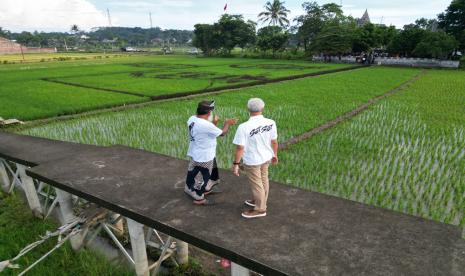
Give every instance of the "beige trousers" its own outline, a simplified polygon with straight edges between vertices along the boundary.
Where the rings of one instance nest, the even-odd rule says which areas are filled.
[[[244,169],[248,178],[249,183],[251,187],[254,200],[255,200],[255,210],[260,211],[266,211],[267,207],[267,201],[269,190],[269,184],[268,173],[269,161],[261,165],[253,165],[255,166],[244,165]]]

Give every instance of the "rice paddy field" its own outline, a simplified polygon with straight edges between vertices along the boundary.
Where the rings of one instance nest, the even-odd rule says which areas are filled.
[[[281,143],[324,124],[378,97],[401,87],[398,92],[378,102],[359,114],[307,139],[291,145],[280,153],[280,164],[270,170],[273,180],[315,191],[460,226],[465,230],[465,71],[426,70],[406,68],[370,67],[223,91],[218,93],[151,103],[143,107],[53,122],[20,130],[23,134],[97,145],[121,144],[185,159],[188,145],[186,123],[188,117],[194,114],[197,102],[204,99],[216,100],[216,114],[222,118],[233,117],[243,122],[248,116],[245,105],[250,97],[261,97],[266,103],[266,115],[277,122]],[[27,82],[55,86],[57,91],[45,86],[34,101],[39,102],[46,93],[59,93],[59,87],[73,88],[75,98],[69,104],[81,105],[75,109],[96,109],[101,107],[147,101],[154,96],[228,88],[239,85],[343,68],[349,65],[317,64],[303,61],[203,58],[174,56],[170,57],[138,57],[96,61],[63,62],[59,65],[50,62],[45,68],[40,68],[41,64],[32,64],[27,68],[11,67],[28,73],[21,75],[0,70],[0,78],[6,79],[10,88],[19,87]],[[34,103],[27,102],[11,110],[9,114],[26,114],[29,119],[67,113],[65,103],[28,113]],[[229,168],[233,152],[232,138],[236,127],[232,127],[231,134],[219,140],[217,152],[220,167]],[[35,93],[22,87],[25,96]],[[83,100],[85,93],[89,93],[88,103]],[[9,97],[8,101],[17,102],[16,97]],[[96,95],[102,97],[101,102],[95,100]]]
[[[96,109],[150,101],[150,96],[162,96],[178,93],[199,93],[204,91],[250,85],[259,82],[266,82],[279,78],[296,76],[344,68],[349,65],[320,64],[302,61],[283,61],[233,58],[227,59],[211,59],[181,56],[133,55],[135,56],[118,56],[114,58],[84,59],[55,62],[23,64],[0,64],[0,101],[2,105],[0,117],[24,120],[32,120],[68,114],[74,114]]]

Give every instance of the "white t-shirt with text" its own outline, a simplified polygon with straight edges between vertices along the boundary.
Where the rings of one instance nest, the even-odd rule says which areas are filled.
[[[253,116],[246,122],[240,124],[236,132],[233,142],[236,145],[244,146],[244,153],[243,158],[244,164],[253,166],[254,165],[260,165],[271,160],[274,155],[274,153],[270,142],[277,139],[277,129],[275,121],[266,118],[261,115]]]
[[[199,162],[205,162],[213,160],[216,154],[216,149],[217,143],[216,138],[222,134],[222,130],[217,127],[209,121],[195,116],[191,116],[187,122],[189,133],[189,141],[190,141],[187,155],[191,157],[194,161]]]

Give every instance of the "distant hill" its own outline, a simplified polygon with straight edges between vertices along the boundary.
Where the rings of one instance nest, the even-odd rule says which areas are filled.
[[[141,45],[166,42],[185,44],[193,38],[193,31],[185,30],[162,30],[160,27],[144,29],[139,27],[132,28],[124,27],[113,27],[111,28],[100,28],[97,30],[88,34],[90,38],[98,40],[111,39],[117,38],[121,40],[127,41],[128,44],[133,45]]]
[[[146,47],[154,46],[156,47],[168,44],[182,46],[187,45],[193,39],[193,31],[187,30],[163,30],[159,27],[151,28],[129,27],[103,27],[96,28],[89,32],[80,31],[76,32],[52,32],[48,33],[44,32],[24,32],[18,33],[4,32],[4,36],[23,45],[31,47],[44,47],[71,48],[75,47],[80,48],[92,48],[109,47],[110,44],[113,47],[129,46]]]

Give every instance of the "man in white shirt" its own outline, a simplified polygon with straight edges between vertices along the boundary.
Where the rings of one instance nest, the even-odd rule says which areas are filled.
[[[277,129],[276,124],[273,120],[265,118],[262,114],[265,104],[260,98],[253,98],[248,101],[247,105],[250,115],[249,120],[239,125],[234,138],[233,142],[236,146],[235,157],[232,170],[235,175],[239,176],[239,166],[242,157],[247,177],[252,189],[253,200],[246,200],[245,204],[253,208],[253,210],[248,210],[242,213],[242,216],[246,218],[266,217],[267,201],[269,189],[268,168],[270,163],[278,164],[278,152]]]
[[[216,126],[219,120],[218,116],[211,116],[214,109],[214,101],[203,101],[198,104],[197,111],[197,115],[191,116],[187,122],[189,133],[189,147],[187,155],[191,157],[188,169],[186,180],[185,193],[193,198],[195,204],[202,205],[206,205],[213,203],[205,199],[205,195],[211,193],[214,186],[219,183],[219,176],[215,157],[216,153],[217,137],[226,135],[230,126],[236,124],[238,120],[232,119],[226,119],[222,130]]]

